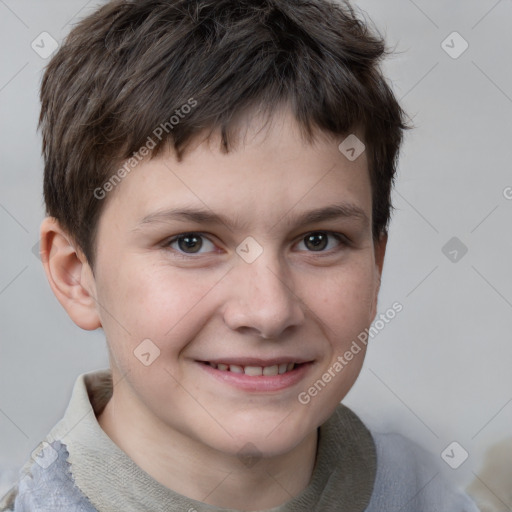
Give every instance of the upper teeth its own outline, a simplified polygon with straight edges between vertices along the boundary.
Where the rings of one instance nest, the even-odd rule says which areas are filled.
[[[273,376],[293,370],[295,366],[295,363],[284,363],[277,365],[261,367],[262,366],[242,366],[233,364],[229,365],[221,363],[217,364],[213,363],[209,363],[210,366],[221,371],[230,371],[234,373],[244,373],[250,376]]]

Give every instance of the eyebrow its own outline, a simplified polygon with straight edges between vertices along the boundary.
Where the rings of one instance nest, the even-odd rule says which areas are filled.
[[[193,222],[198,224],[225,225],[229,230],[233,230],[237,228],[243,229],[244,225],[235,218],[230,218],[207,209],[197,208],[172,208],[151,213],[144,217],[140,223],[134,229],[136,230],[141,229],[145,225],[157,223],[165,223],[173,221]],[[334,204],[324,207],[308,211],[295,216],[287,214],[280,220],[276,224],[276,225],[288,216],[287,226],[296,225],[305,225],[324,221],[342,219],[342,218],[362,221],[365,226],[369,226],[370,222],[368,216],[361,207],[351,203],[343,203],[341,204]]]

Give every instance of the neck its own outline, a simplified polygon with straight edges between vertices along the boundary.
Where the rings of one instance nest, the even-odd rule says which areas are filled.
[[[223,508],[243,510],[259,510],[272,508],[280,505],[301,493],[309,484],[315,463],[318,439],[316,429],[290,452],[274,457],[263,457],[253,463],[241,464],[240,457],[220,452],[163,424],[150,415],[133,415],[134,405],[130,396],[121,392],[118,385],[106,406],[97,419],[101,427],[117,446],[123,450],[136,464],[159,483],[188,498]]]

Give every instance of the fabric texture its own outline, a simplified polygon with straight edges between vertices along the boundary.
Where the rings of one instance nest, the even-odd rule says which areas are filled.
[[[159,483],[132,461],[107,435],[101,428],[96,417],[103,409],[113,392],[110,370],[101,370],[80,376],[76,381],[70,402],[63,418],[50,432],[21,470],[17,485],[0,502],[0,511],[36,512],[143,512],[219,512],[227,510],[193,500],[177,493]],[[431,455],[401,435],[370,432],[357,416],[341,403],[328,421],[320,427],[317,459],[310,483],[302,493],[289,501],[266,512],[311,512],[316,511],[387,512],[479,512],[469,497],[453,488],[446,482]]]

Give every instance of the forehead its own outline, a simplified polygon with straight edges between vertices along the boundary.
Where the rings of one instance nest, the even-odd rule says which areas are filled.
[[[139,223],[157,219],[161,213],[186,207],[203,211],[203,220],[224,216],[232,218],[232,225],[239,223],[240,227],[257,220],[268,224],[291,214],[338,204],[355,216],[371,218],[371,187],[366,156],[364,152],[352,162],[338,147],[345,138],[319,134],[312,143],[307,143],[293,115],[287,110],[278,112],[268,121],[256,116],[240,128],[236,145],[227,153],[221,151],[221,134],[215,133],[208,139],[197,137],[180,163],[171,149],[165,151],[155,158],[142,160],[117,186],[105,210],[124,211],[130,221]]]

